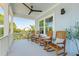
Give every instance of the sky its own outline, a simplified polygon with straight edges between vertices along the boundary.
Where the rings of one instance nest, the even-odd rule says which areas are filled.
[[[0,14],[4,14],[4,9],[0,7]]]
[[[35,25],[35,20],[22,18],[16,17],[13,18],[13,23],[14,21],[17,27],[18,28],[22,29],[26,28],[26,30],[30,28],[30,25]]]

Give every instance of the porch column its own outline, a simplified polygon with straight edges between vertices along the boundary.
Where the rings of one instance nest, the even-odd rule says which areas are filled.
[[[11,34],[13,34],[13,16],[11,16]]]
[[[36,32],[39,31],[39,26],[38,19],[35,19],[35,28]]]
[[[4,36],[5,36],[9,34],[9,21],[8,10],[8,4],[6,3],[4,7]]]
[[[44,21],[44,34],[46,34],[45,25],[45,18]]]
[[[9,3],[9,17],[10,19],[9,20],[11,24],[10,27],[10,34],[13,34],[13,13],[11,5]]]

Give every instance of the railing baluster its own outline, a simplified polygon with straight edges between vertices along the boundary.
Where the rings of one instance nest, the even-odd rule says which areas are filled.
[[[11,33],[10,35],[3,37],[0,39],[0,55],[7,55],[9,48],[11,45],[12,41],[11,41],[13,37],[12,37]]]

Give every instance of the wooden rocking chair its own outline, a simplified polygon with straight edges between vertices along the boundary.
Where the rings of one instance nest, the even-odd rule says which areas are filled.
[[[46,50],[46,49],[48,45],[48,44],[52,43],[52,39],[53,33],[52,31],[48,31],[48,36],[47,34],[48,38],[46,38],[44,45],[44,50]]]
[[[62,54],[63,53],[58,54],[58,52],[61,52],[63,50],[64,55],[68,54],[65,52],[66,40],[66,32],[64,31],[57,31],[56,34],[56,41],[58,41],[60,42],[56,42],[56,44],[54,43],[49,44],[48,46],[55,51],[56,51],[57,56],[58,55]],[[63,47],[60,46],[61,44],[62,46]],[[59,40],[60,40],[61,41],[59,41]]]
[[[45,48],[49,42],[52,42],[52,35],[53,35],[51,30],[49,30],[47,36],[43,37],[45,38],[40,38],[40,45],[43,45],[44,47]]]

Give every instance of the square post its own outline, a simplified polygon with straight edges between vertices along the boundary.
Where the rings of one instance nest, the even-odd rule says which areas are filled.
[[[9,33],[9,21],[8,10],[8,4],[5,4],[4,9],[4,36],[7,36]]]

